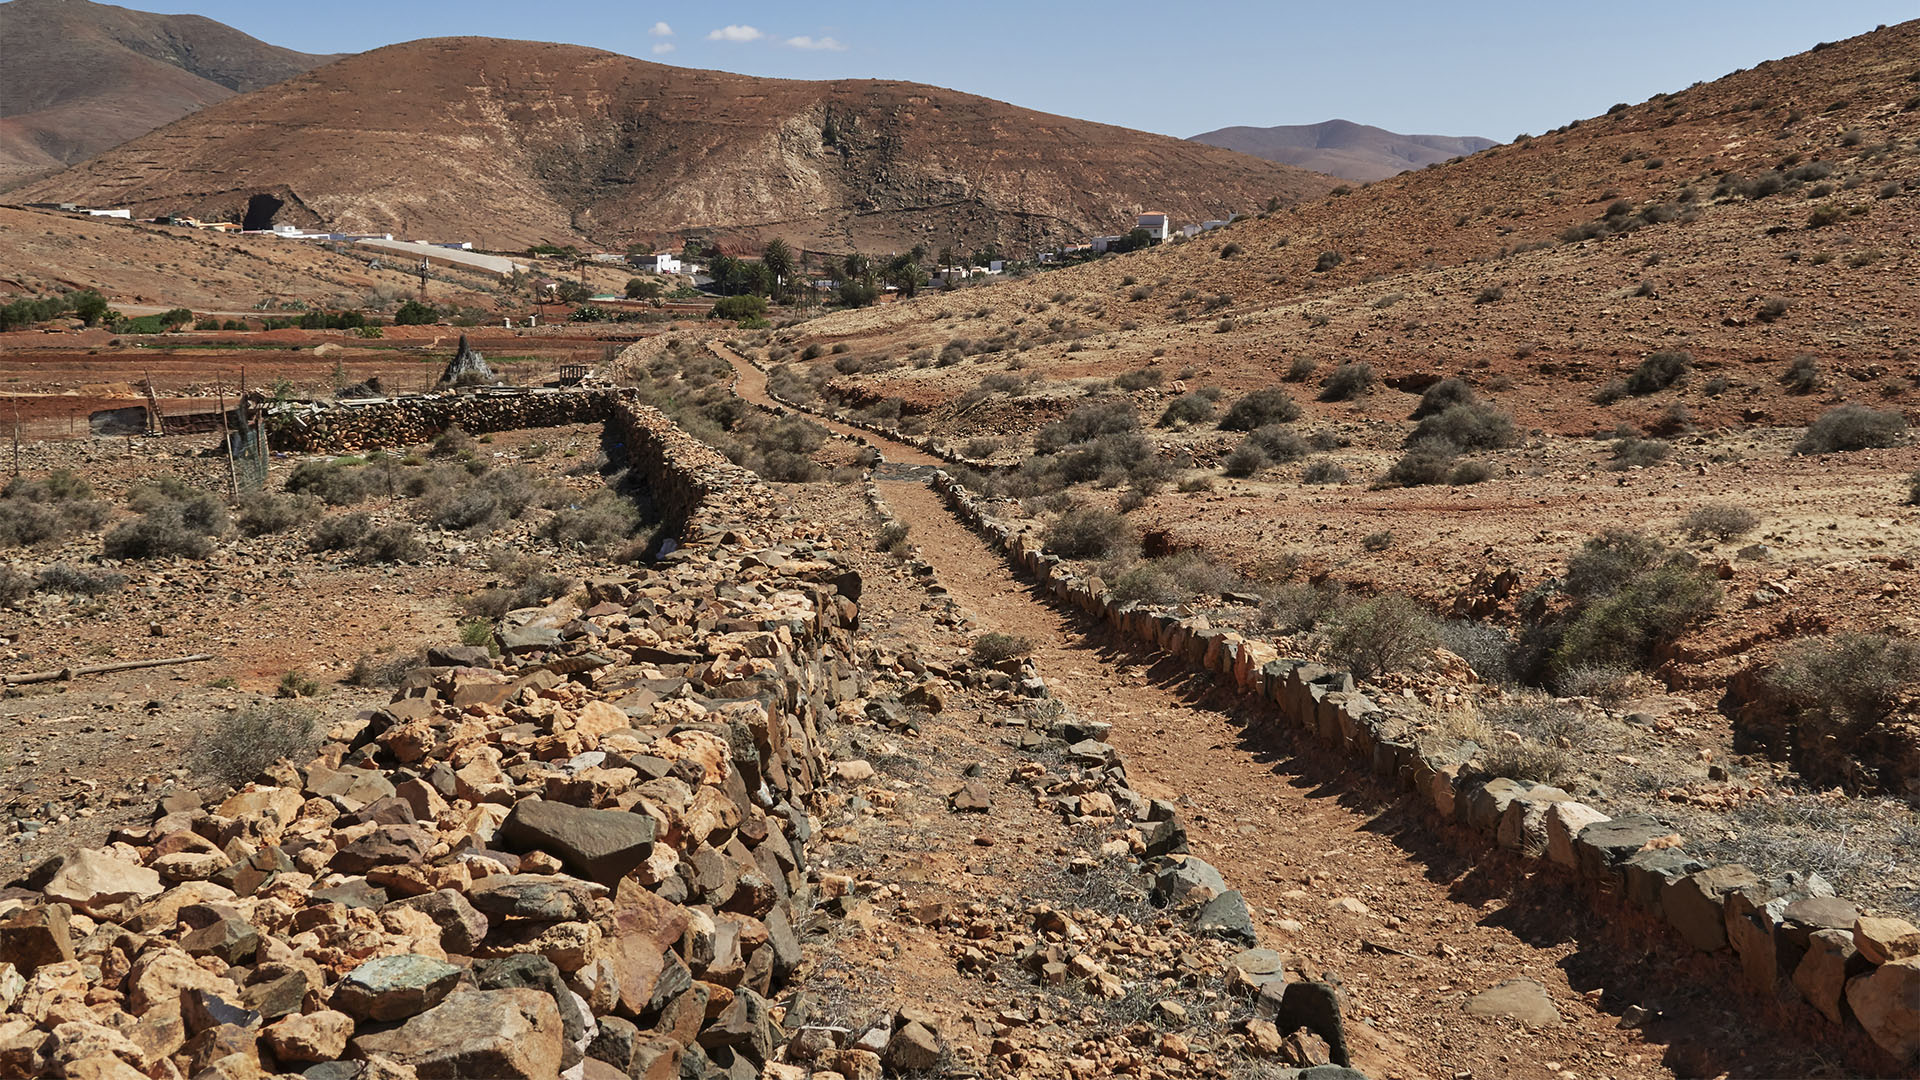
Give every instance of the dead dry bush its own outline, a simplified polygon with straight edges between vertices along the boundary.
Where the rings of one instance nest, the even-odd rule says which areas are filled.
[[[1689,537],[1696,539],[1712,538],[1723,543],[1752,533],[1760,524],[1760,516],[1750,509],[1731,503],[1712,503],[1693,509],[1682,519],[1681,527]]]
[[[317,715],[311,707],[284,700],[260,700],[214,718],[195,742],[191,758],[194,772],[229,787],[236,787],[253,779],[270,765],[283,758],[300,761],[314,744]]]
[[[316,520],[322,512],[323,501],[316,496],[299,494],[285,494],[262,491],[249,494],[241,498],[237,523],[242,534],[253,537],[281,533]]]
[[[23,547],[52,541],[99,528],[108,518],[111,508],[95,498],[89,482],[70,469],[57,469],[41,477],[15,475],[0,491],[0,547]]]
[[[398,687],[408,673],[425,664],[425,656],[421,653],[403,653],[382,652],[364,654],[357,658],[344,681],[348,685],[359,687]]]
[[[1327,644],[1330,657],[1350,670],[1356,679],[1370,679],[1386,673],[1409,670],[1425,666],[1440,638],[1434,620],[1410,599],[1397,593],[1354,604],[1340,613]]]

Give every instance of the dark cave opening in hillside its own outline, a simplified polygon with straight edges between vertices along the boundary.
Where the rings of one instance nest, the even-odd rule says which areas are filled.
[[[274,218],[285,205],[285,201],[271,194],[260,193],[250,197],[242,224],[243,230],[268,230],[272,228]]]

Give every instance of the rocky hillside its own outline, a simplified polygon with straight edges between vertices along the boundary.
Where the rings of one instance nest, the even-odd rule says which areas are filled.
[[[961,337],[978,345],[1014,332],[1025,366],[1053,378],[1118,373],[1147,364],[1199,371],[1235,390],[1276,384],[1298,365],[1308,398],[1337,363],[1364,360],[1385,385],[1418,390],[1447,375],[1462,377],[1512,411],[1519,424],[1569,434],[1656,423],[1677,404],[1695,426],[1803,423],[1848,398],[1881,408],[1916,409],[1912,234],[1920,214],[1920,22],[1910,22],[1802,53],[1466,158],[1239,223],[1196,239],[972,293],[964,306],[942,297],[834,316],[817,331],[902,356]],[[971,389],[979,372],[933,365],[862,380],[925,406]],[[1685,352],[1692,376],[1652,393],[1601,394],[1653,352]],[[990,306],[1001,318],[956,326],[939,315]],[[1413,398],[1362,398],[1403,419]],[[1012,314],[1052,309],[1013,327]],[[991,425],[993,414],[975,408],[968,417]]]
[[[0,6],[0,40],[6,43],[7,63],[0,67],[0,185],[65,167],[229,97],[269,86],[332,60],[335,56],[306,54],[268,44],[202,16],[154,14],[80,0],[13,0]]]
[[[1473,154],[1497,144],[1486,138],[1427,135],[1405,135],[1336,118],[1319,124],[1264,127],[1231,126],[1193,136],[1190,140],[1364,183],[1456,157]]]
[[[499,250],[537,242],[644,243],[699,229],[749,239],[773,235],[825,250],[1006,246],[1124,231],[1141,210],[1156,209],[1188,221],[1324,194],[1336,180],[1190,142],[1028,111],[995,101],[914,83],[863,80],[806,83],[669,67],[577,46],[452,37],[412,42],[362,54],[198,114],[26,189],[18,197],[132,206],[140,215],[174,211],[239,221],[257,194],[280,200],[277,221],[461,238]]]

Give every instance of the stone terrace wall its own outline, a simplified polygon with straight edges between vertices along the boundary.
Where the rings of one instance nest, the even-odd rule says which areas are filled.
[[[1468,743],[1438,754],[1384,734],[1382,710],[1356,687],[1351,674],[1301,660],[1281,658],[1272,646],[1195,621],[1117,601],[1044,550],[1039,539],[991,517],[980,500],[942,470],[933,481],[954,511],[1059,602],[1111,625],[1121,636],[1166,653],[1273,704],[1282,721],[1351,758],[1357,768],[1418,795],[1440,818],[1475,830],[1498,847],[1556,867],[1582,882],[1603,910],[1623,905],[1667,927],[1700,953],[1720,953],[1739,968],[1739,980],[1767,999],[1790,988],[1831,1021],[1861,1031],[1902,1065],[1920,1055],[1920,929],[1902,920],[1866,916],[1814,875],[1794,874],[1768,881],[1742,865],[1708,866],[1687,854],[1668,828],[1649,816],[1610,818],[1552,786],[1473,775],[1467,767],[1477,748]]]
[[[276,450],[300,453],[335,453],[422,443],[455,426],[471,434],[518,429],[604,422],[609,419],[613,402],[629,399],[631,391],[604,388],[500,394],[446,394],[411,397],[361,404],[326,403],[268,406],[269,445]]]
[[[361,1060],[373,1076],[607,1076],[757,1077],[806,1012],[796,997],[783,1017],[774,1003],[802,960],[795,924],[812,905],[810,801],[826,768],[824,736],[841,709],[859,709],[863,684],[852,654],[860,581],[819,526],[800,520],[774,491],[679,431],[663,414],[614,394],[596,403],[660,495],[683,508],[679,547],[655,564],[587,583],[586,601],[511,612],[494,631],[499,654],[464,645],[435,649],[384,708],[334,720],[316,757],[277,763],[237,791],[168,793],[148,826],[116,830],[106,848],[80,851],[0,891],[0,1076],[282,1076],[335,1060]],[[476,417],[431,406],[425,418],[386,414],[377,431],[407,442],[431,425]],[[853,1047],[824,1052],[844,1075],[880,1075],[882,1055]]]

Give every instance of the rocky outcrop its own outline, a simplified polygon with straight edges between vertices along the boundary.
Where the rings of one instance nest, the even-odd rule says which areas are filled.
[[[802,962],[796,926],[812,904],[810,804],[825,775],[824,735],[863,689],[850,649],[860,582],[819,526],[796,519],[779,496],[650,409],[608,393],[591,399],[663,501],[678,508],[678,546],[654,565],[589,582],[583,601],[511,613],[495,635],[502,659],[447,649],[409,676],[387,707],[335,720],[314,759],[278,762],[237,792],[164,805],[147,825],[115,831],[106,849],[77,852],[0,895],[0,1077],[110,1075],[258,1077],[345,1057],[385,1076],[757,1075],[785,1037],[776,1003]],[[443,422],[442,403],[421,402],[429,417],[390,417],[396,427]]]

